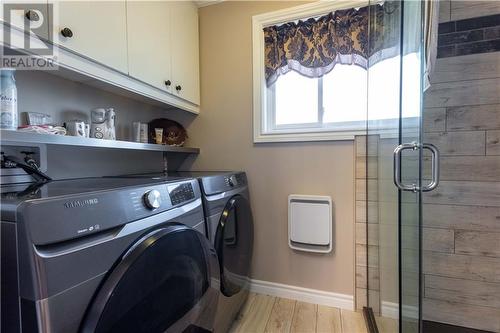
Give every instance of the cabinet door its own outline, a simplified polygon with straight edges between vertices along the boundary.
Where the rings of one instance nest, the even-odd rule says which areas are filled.
[[[55,42],[68,49],[108,66],[123,72],[127,74],[126,5],[125,1],[56,1],[54,15],[54,33],[53,37]],[[62,32],[66,28],[65,33]]]
[[[48,4],[47,0],[19,0],[15,1],[10,1],[2,2],[0,6],[0,22],[5,22],[17,28],[33,33],[42,38],[48,39],[49,33],[49,29]],[[20,45],[13,44],[14,47],[24,47],[23,43]],[[3,40],[4,36],[0,36]]]
[[[171,6],[169,1],[127,1],[127,16],[128,50],[129,74],[133,77],[158,88],[171,92],[173,84],[171,69]]]
[[[171,19],[172,39],[172,73],[174,88],[174,94],[199,106],[200,100],[199,77],[199,42],[198,19],[198,10],[195,4],[190,1],[176,1],[171,2],[172,10]]]

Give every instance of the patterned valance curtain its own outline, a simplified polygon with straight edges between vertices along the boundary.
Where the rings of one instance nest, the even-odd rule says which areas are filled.
[[[397,37],[389,30],[391,26],[384,26],[384,21],[395,21],[383,19],[386,14],[385,5],[377,5],[335,11],[315,19],[311,18],[305,21],[291,22],[280,25],[269,26],[264,28],[265,54],[265,75],[267,86],[271,86],[279,76],[288,72],[294,70],[307,77],[320,77],[332,70],[336,63],[357,65],[367,69],[370,58],[375,55],[380,59],[383,49],[388,49],[397,44]]]

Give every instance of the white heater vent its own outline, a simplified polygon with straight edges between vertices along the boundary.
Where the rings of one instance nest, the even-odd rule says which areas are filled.
[[[326,253],[331,252],[332,248],[332,202],[329,196],[294,195],[290,195],[288,202],[288,214],[289,246],[293,249],[304,251]]]

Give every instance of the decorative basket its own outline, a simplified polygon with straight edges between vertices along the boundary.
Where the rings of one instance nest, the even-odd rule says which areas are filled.
[[[155,136],[155,128],[163,128],[163,133],[162,144],[166,145],[182,147],[188,137],[187,133],[185,129],[182,125],[175,121],[168,119],[162,118],[151,120],[148,125],[149,129],[148,130],[149,132],[148,139],[150,143],[156,143]]]

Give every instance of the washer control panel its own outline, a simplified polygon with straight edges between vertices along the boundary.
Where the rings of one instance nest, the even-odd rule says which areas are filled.
[[[195,198],[195,194],[192,185],[192,183],[188,182],[190,183],[182,183],[168,186],[168,191],[171,201],[172,205],[175,206],[182,203],[193,200]]]

